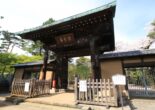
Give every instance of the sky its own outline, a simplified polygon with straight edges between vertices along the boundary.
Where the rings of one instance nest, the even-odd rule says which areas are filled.
[[[4,16],[4,19],[1,19],[0,22],[1,29],[7,30],[11,32],[16,32],[42,25],[42,23],[52,17],[53,19],[57,20],[61,19],[92,9],[113,1],[114,0],[0,0],[0,16]],[[155,13],[154,15],[155,5],[155,0],[117,0],[116,12],[115,13],[114,21],[115,41],[122,41],[132,43],[140,39],[142,39],[146,37],[150,26],[149,24],[155,19]]]

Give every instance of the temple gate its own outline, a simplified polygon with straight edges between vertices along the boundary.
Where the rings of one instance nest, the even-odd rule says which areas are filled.
[[[93,76],[94,79],[100,79],[101,77],[100,66],[98,57],[105,52],[114,50],[115,45],[114,38],[114,31],[113,18],[115,14],[115,9],[116,3],[112,2],[110,3],[92,10],[69,17],[58,21],[56,21],[49,25],[41,26],[34,28],[25,30],[21,32],[15,33],[20,36],[24,39],[27,39],[35,41],[40,40],[44,45],[45,52],[44,59],[44,66],[43,73],[44,71],[43,79],[45,79],[46,74],[48,57],[49,51],[53,51],[56,55],[56,62],[54,78],[56,84],[56,88],[62,88],[66,89],[67,88],[68,78],[68,59],[72,57],[86,56],[89,55],[91,56],[91,60]]]

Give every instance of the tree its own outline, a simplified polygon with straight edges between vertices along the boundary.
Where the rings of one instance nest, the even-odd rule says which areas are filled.
[[[149,38],[147,42],[147,43],[148,44],[143,47],[141,48],[144,49],[149,49],[149,48],[151,45],[155,40],[155,19],[151,24],[152,29],[150,31],[147,36]]]
[[[81,57],[77,59],[75,59],[77,60],[73,59],[69,61],[68,62],[69,66],[68,64],[68,76],[69,84],[71,84],[72,85],[74,81],[75,75],[79,76],[81,79],[90,78],[91,76],[91,70],[90,59],[85,57]]]
[[[54,22],[55,20],[53,18],[49,18],[47,21],[43,22],[44,23],[41,25],[45,26],[43,25],[48,25]]]
[[[69,63],[68,68],[68,74],[69,72],[68,77],[69,82],[74,81],[74,77],[76,73],[76,65],[73,63]]]
[[[9,73],[13,73],[13,68],[10,68],[10,66],[11,66],[18,63],[32,62],[40,60],[42,60],[42,57],[40,56],[33,56],[19,55],[14,54],[10,53],[0,53],[0,72],[2,77],[4,77],[4,75]]]
[[[6,73],[10,73],[11,72],[13,68],[10,68],[10,66],[17,63],[21,63],[33,61],[37,61],[42,59],[42,57],[40,56],[36,56],[37,55],[38,55],[37,53],[36,55],[37,51],[39,54],[39,55],[40,55],[42,48],[38,48],[38,47],[42,47],[42,46],[41,42],[37,41],[36,41],[34,45],[31,45],[31,47],[29,51],[35,55],[35,56],[29,57],[27,56],[20,56],[13,54],[12,55],[12,50],[13,50],[15,46],[20,48],[23,49],[27,49],[26,47],[30,45],[28,45],[30,41],[28,42],[22,39],[18,36],[15,35],[15,34],[8,31],[2,30],[0,30],[0,72],[2,77],[4,77],[5,72]],[[4,18],[0,16],[0,19]]]
[[[10,73],[11,71],[12,70],[14,69],[9,67],[14,64],[15,64],[17,60],[17,56],[15,54],[7,53],[0,53],[0,72],[2,76],[3,77],[4,77],[4,73]],[[4,70],[4,68],[5,68],[5,69]]]
[[[10,49],[10,53],[11,53],[15,45],[19,45],[21,43],[19,43],[21,39],[16,36],[14,36],[16,35],[12,33],[5,30],[0,30],[0,52],[9,52],[9,48]],[[5,17],[1,16],[0,15],[0,19],[3,19]]]
[[[2,31],[0,32],[2,37],[1,39],[0,39],[2,43],[1,42],[0,48],[0,52],[5,54],[3,55],[8,57],[8,60],[11,56],[12,58],[12,54],[11,54],[15,46],[16,46],[20,47],[21,45],[21,39],[16,36],[14,36],[16,35],[7,31]],[[4,73],[9,71],[7,71],[9,65],[12,63],[10,62],[11,63],[7,63],[10,61],[6,61],[6,63],[2,63],[1,68],[3,70],[0,71],[2,76],[3,77],[4,77]],[[3,58],[6,59],[3,57],[1,57],[1,60],[3,60]]]
[[[1,36],[0,41],[2,42],[0,46],[0,52],[6,53],[4,52],[10,52],[11,53],[15,46],[20,47],[21,47],[21,39],[18,37],[14,35],[16,34],[12,33],[11,33],[7,31],[1,31],[0,34]]]
[[[22,47],[23,50],[33,55],[38,55],[42,56],[43,54],[43,50],[44,52],[43,47],[43,43],[39,41],[39,40],[34,42],[34,41],[27,40],[23,40]]]
[[[90,67],[91,63],[90,65],[90,59],[89,59],[85,57],[80,57],[80,58],[76,60],[76,75],[77,73],[80,77],[81,78],[87,78],[91,76],[91,65]]]
[[[42,57],[40,56],[35,55],[31,56],[22,55],[18,55],[17,58],[17,59],[16,63],[22,63],[29,62],[33,62],[37,61],[42,60]]]
[[[29,53],[33,55],[38,55],[43,56],[44,49],[43,48],[43,43],[41,41],[37,40],[38,41],[23,40],[22,49]],[[54,22],[55,20],[53,18],[49,18],[48,20],[42,23],[42,26],[50,24]]]
[[[148,36],[149,37],[153,39],[155,39],[155,19],[151,24],[152,28],[149,33]]]

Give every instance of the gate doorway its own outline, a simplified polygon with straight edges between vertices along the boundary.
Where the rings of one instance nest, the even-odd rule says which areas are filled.
[[[132,97],[147,98],[155,98],[155,67],[137,67],[133,68],[125,68],[125,71],[127,76],[127,80],[128,86],[129,95],[132,99]]]
[[[80,79],[84,79],[93,78],[92,70],[91,65],[91,61],[90,56],[84,56],[80,57],[74,57],[69,59],[68,62],[68,89],[70,90],[74,90],[75,76],[79,77]]]

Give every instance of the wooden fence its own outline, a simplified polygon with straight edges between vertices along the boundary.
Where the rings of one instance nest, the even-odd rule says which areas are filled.
[[[14,96],[18,96],[29,97],[33,97],[41,95],[48,94],[50,93],[50,88],[51,82],[46,80],[35,80],[37,79],[24,80],[14,79],[13,84],[12,82],[11,95]],[[25,87],[26,85],[27,83],[27,87]]]
[[[90,79],[86,80],[86,91],[80,91],[80,81],[76,76],[75,81],[75,98],[77,105],[78,103],[87,104],[99,105],[114,106],[118,106],[117,88],[113,84],[110,80],[111,79],[101,79],[99,80],[95,79],[97,80],[92,79],[92,80]]]

